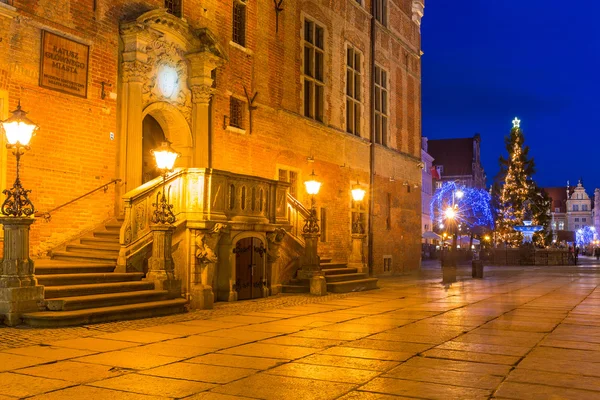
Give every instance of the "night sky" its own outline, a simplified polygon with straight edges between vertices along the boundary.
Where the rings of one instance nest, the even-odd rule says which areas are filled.
[[[535,181],[541,186],[565,186],[568,179],[573,185],[581,177],[589,195],[600,185],[598,162],[600,150],[600,32],[597,27],[597,17],[600,13],[600,2],[589,0],[581,2],[550,0],[480,0],[448,1],[432,0],[427,2],[422,23],[422,47],[423,135],[432,139],[470,137],[479,132],[482,138],[482,162],[490,185],[498,171],[498,156],[506,154],[503,137],[509,134],[514,116],[522,120],[521,127],[536,165]]]

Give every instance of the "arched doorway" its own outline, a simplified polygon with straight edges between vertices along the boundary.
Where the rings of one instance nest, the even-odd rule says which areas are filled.
[[[234,250],[235,258],[235,271],[236,271],[234,288],[237,293],[237,300],[251,299],[264,297],[266,292],[267,279],[265,257],[266,249],[262,240],[255,237],[248,237],[238,241]]]
[[[146,115],[143,120],[142,125],[142,184],[143,184],[161,175],[160,172],[156,167],[156,163],[152,151],[160,146],[166,139],[165,134],[161,126],[155,118],[150,115]]]

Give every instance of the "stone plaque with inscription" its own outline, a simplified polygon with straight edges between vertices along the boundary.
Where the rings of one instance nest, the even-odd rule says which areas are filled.
[[[41,65],[40,68],[40,86],[81,97],[87,97],[88,61],[89,59],[89,46],[55,34],[47,31],[42,31]]]

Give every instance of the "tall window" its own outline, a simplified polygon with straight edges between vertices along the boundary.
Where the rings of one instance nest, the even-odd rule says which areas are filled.
[[[323,122],[324,98],[324,28],[309,20],[305,20],[304,25],[304,77],[303,81],[304,91],[304,116]]]
[[[320,238],[320,242],[327,242],[327,223],[328,225],[326,208],[321,207],[320,210],[320,221],[321,227],[320,225],[321,230],[320,231],[321,235]]]
[[[387,146],[388,132],[388,93],[387,72],[378,66],[375,66],[375,122],[374,120],[375,127],[374,131],[375,137],[375,142],[382,145]]]
[[[243,127],[243,105],[244,103],[240,100],[230,96],[230,126],[242,129]]]
[[[559,230],[564,230],[564,222],[560,221],[562,222],[559,222]]]
[[[181,18],[182,16],[182,0],[165,0],[165,7],[168,13],[170,13],[175,16]]]
[[[375,6],[374,12],[375,14],[374,16],[376,20],[382,24],[382,25],[387,26],[387,0],[374,0],[375,2],[374,6]]]
[[[387,230],[391,230],[392,225],[391,220],[391,193],[387,193],[387,199],[386,208],[387,213],[385,223],[386,221],[386,228]]]
[[[297,189],[298,177],[298,173],[294,171],[283,169],[278,169],[278,180],[281,181],[290,183],[290,195],[297,199]]]
[[[234,0],[233,5],[233,33],[232,38],[233,42],[245,47],[246,45],[246,6],[245,1],[241,0]]]
[[[579,205],[573,205],[572,210],[575,211],[579,211]]]
[[[361,86],[362,88],[361,67],[361,61],[362,57],[360,52],[349,46],[347,50],[346,103],[346,131],[360,137],[360,129],[362,109]]]

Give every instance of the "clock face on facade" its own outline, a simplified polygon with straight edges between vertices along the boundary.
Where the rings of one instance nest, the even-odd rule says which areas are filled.
[[[158,72],[157,82],[160,93],[167,98],[171,98],[177,91],[179,83],[179,78],[176,70],[169,66],[162,66]]]

